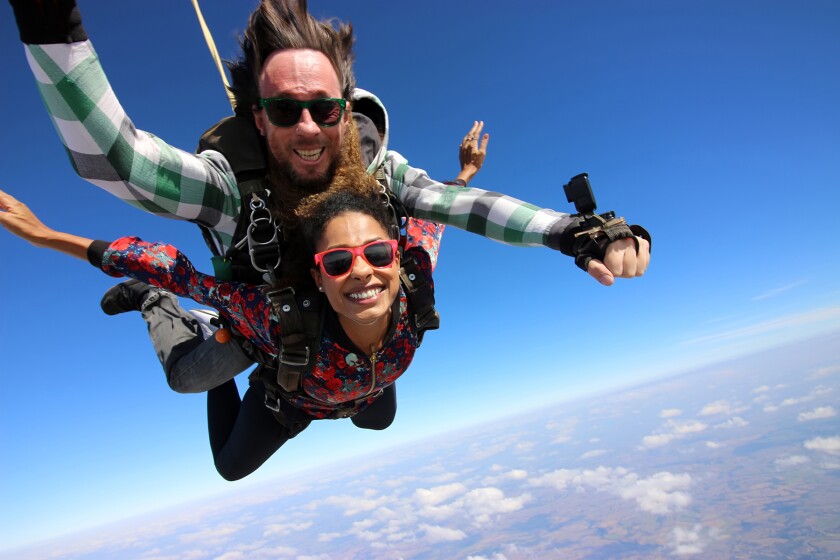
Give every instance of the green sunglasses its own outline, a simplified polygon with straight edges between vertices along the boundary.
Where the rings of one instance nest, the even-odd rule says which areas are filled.
[[[273,125],[286,128],[296,125],[300,120],[304,109],[308,110],[313,121],[321,127],[332,127],[339,123],[346,106],[346,100],[334,98],[321,98],[305,101],[282,97],[275,97],[271,98],[261,98],[258,105],[264,109],[269,120]]]

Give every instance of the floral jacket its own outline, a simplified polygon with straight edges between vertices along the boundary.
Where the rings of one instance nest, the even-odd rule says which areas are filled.
[[[302,378],[302,392],[291,397],[290,402],[316,418],[334,418],[352,415],[364,409],[387,387],[406,371],[419,344],[417,330],[409,320],[408,300],[402,287],[394,303],[391,326],[382,349],[372,355],[355,347],[341,328],[332,309],[322,294],[329,318],[325,321],[320,347],[315,357],[314,367]],[[108,275],[129,276],[216,309],[243,335],[272,357],[277,357],[280,337],[279,322],[269,299],[258,286],[220,280],[197,271],[186,257],[172,245],[145,242],[135,237],[123,237],[107,245],[101,243],[102,251],[92,257]],[[415,257],[420,273],[431,283],[444,225],[410,219],[407,228],[406,255]]]

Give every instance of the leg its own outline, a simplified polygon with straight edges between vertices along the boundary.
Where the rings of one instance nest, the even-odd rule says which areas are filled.
[[[277,421],[270,410],[264,404],[265,394],[262,383],[255,380],[240,402],[238,390],[234,381],[230,380],[208,392],[208,426],[211,448],[217,470],[224,479],[231,481],[238,480],[255,471],[290,438],[288,429]]]
[[[179,393],[193,393],[204,392],[233,378],[252,364],[236,342],[218,343],[213,336],[206,336],[210,331],[205,322],[182,308],[176,297],[164,291],[153,289],[142,304],[141,313],[147,324],[150,336],[171,388]]]
[[[352,423],[360,428],[376,430],[383,430],[390,426],[395,417],[397,404],[396,397],[396,388],[394,383],[384,389],[383,394],[364,410],[351,418]]]

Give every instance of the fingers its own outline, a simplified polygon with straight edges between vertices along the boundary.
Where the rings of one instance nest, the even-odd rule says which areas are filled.
[[[634,278],[644,274],[648,265],[650,256],[648,242],[642,238],[636,237],[617,240],[608,246],[603,263],[606,267],[615,277],[626,278]]]
[[[478,151],[483,155],[486,155],[488,143],[489,143],[489,137],[490,137],[489,133],[485,133],[482,137],[480,146]]]
[[[7,212],[11,210],[14,204],[21,204],[19,201],[9,194],[4,191],[0,190],[0,207],[3,211]]]
[[[604,286],[611,286],[614,282],[614,276],[606,266],[600,261],[594,259],[589,262],[587,269],[587,273]]]
[[[481,134],[484,125],[483,121],[475,121],[472,127],[468,133],[464,138],[461,143],[462,147],[472,146],[473,145],[478,146],[478,139]]]

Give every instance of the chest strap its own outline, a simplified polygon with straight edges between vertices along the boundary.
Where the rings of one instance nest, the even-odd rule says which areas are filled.
[[[285,288],[267,288],[266,293],[279,320],[280,340],[275,379],[266,384],[266,403],[269,408],[269,390],[279,389],[287,393],[293,393],[300,390],[302,375],[312,367],[314,358],[320,346],[325,312],[321,296],[316,292],[302,293],[299,297],[292,287]],[[276,403],[280,395],[272,395],[271,402]]]
[[[422,341],[425,331],[438,329],[440,325],[440,317],[435,308],[435,300],[433,287],[420,272],[415,260],[411,256],[403,258],[400,273],[401,280],[409,303],[409,308],[414,317],[414,322],[418,332],[418,348]]]

